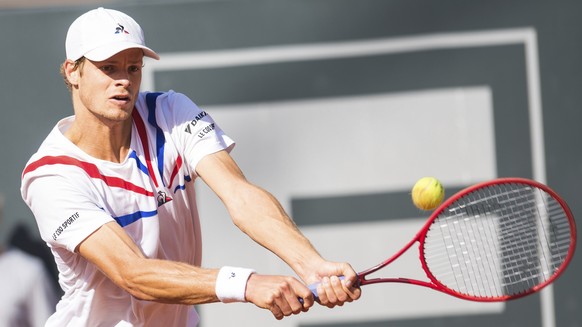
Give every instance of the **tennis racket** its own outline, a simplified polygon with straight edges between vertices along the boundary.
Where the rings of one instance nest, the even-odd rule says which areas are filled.
[[[435,210],[422,228],[411,241],[391,257],[377,265],[358,274],[358,281],[360,286],[378,283],[407,283],[430,288],[462,299],[484,302],[505,301],[522,297],[538,291],[555,280],[565,269],[573,256],[576,242],[576,230],[573,215],[564,200],[547,186],[531,180],[519,178],[504,178],[481,183],[467,188],[450,197]],[[417,242],[420,260],[428,281],[405,278],[369,278],[369,275],[390,264],[411,248]],[[309,286],[317,299],[317,283]]]

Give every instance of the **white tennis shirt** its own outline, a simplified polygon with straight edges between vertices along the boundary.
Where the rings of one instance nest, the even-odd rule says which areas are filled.
[[[235,144],[215,123],[209,115],[184,95],[170,91],[166,93],[140,93],[133,114],[133,123],[129,156],[120,164],[93,158],[78,148],[63,135],[74,120],[74,116],[63,119],[58,123],[26,165],[22,177],[21,194],[36,218],[41,236],[51,249],[59,271],[59,282],[65,293],[57,306],[56,313],[46,322],[48,326],[195,326],[199,318],[192,306],[165,304],[138,300],[114,284],[93,265],[75,252],[77,245],[106,222],[117,221],[148,257],[178,261],[198,265],[201,261],[201,248],[200,227],[195,198],[194,182],[196,165],[204,156],[222,150],[229,151]]]

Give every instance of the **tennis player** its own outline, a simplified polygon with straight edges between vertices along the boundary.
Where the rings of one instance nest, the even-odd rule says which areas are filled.
[[[22,174],[22,197],[34,213],[42,237],[54,254],[64,295],[46,326],[195,326],[199,319],[192,305],[216,302],[249,302],[271,311],[276,319],[307,311],[314,303],[314,298],[305,284],[323,282],[317,290],[321,305],[332,307],[360,298],[360,289],[355,287],[356,274],[349,264],[330,262],[322,258],[285,212],[280,204],[271,194],[248,181],[230,155],[234,142],[220,128],[206,111],[199,109],[188,97],[175,92],[139,93],[144,55],[159,60],[159,55],[145,45],[142,29],[132,18],[118,11],[101,8],[86,12],[72,23],[66,36],[66,58],[60,70],[71,93],[74,115],[60,120],[28,162]],[[290,276],[265,275],[248,268],[226,266],[218,269],[201,267],[201,233],[194,184],[197,177],[206,183],[223,202],[237,227],[255,241],[280,257],[295,271],[302,281]],[[346,276],[343,281],[334,276]]]

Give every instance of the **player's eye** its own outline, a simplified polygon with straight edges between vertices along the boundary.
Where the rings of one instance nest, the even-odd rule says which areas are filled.
[[[141,66],[140,66],[134,65],[136,66],[130,66],[129,68],[129,72],[136,73],[134,72],[139,72],[141,70]]]
[[[105,65],[100,67],[101,70],[106,73],[110,73],[114,71],[114,66],[110,65]]]

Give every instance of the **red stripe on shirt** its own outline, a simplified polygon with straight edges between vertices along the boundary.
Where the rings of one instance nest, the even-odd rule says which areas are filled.
[[[153,196],[154,193],[132,183],[117,177],[107,176],[100,173],[96,165],[67,156],[46,156],[26,166],[22,175],[23,177],[28,173],[33,171],[43,166],[59,164],[76,166],[84,170],[90,177],[103,180],[108,186],[121,188],[148,196]]]
[[[172,188],[172,184],[182,165],[182,160],[181,156],[178,155],[176,162],[176,164],[171,174],[170,181],[170,185],[167,187],[170,189]]]
[[[152,164],[149,149],[149,143],[145,126],[144,122],[141,117],[137,112],[138,111],[134,109],[132,113],[133,120],[135,123],[141,141],[144,149],[144,153],[146,164],[150,177],[154,183],[155,186],[158,187],[157,179]]]

